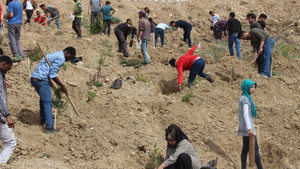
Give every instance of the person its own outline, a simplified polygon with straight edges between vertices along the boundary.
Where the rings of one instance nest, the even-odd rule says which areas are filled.
[[[72,23],[72,28],[76,33],[78,35],[77,39],[82,39],[81,23],[81,21],[83,17],[82,7],[80,2],[78,1],[80,0],[73,0],[75,3],[73,14],[74,16],[75,14],[75,17]]]
[[[135,33],[137,32],[133,32],[133,30],[132,23],[130,19],[128,19],[127,18],[126,23],[122,23],[117,26],[114,30],[114,32],[117,38],[118,42],[118,53],[123,52],[123,56],[125,57],[129,57],[129,55],[127,51],[127,42],[126,44],[127,36],[130,34],[132,34],[131,38],[133,39]]]
[[[38,22],[38,23],[43,25],[46,26],[47,25],[46,21],[46,17],[40,14],[42,13],[38,10],[36,12],[37,16],[34,20],[34,22]]]
[[[224,39],[225,37],[225,29],[227,25],[227,21],[225,20],[220,20],[213,25],[215,26],[211,26],[210,29],[214,31],[217,31],[217,37],[214,38],[219,39],[221,40],[223,36]]]
[[[176,62],[176,59],[172,58],[169,62],[172,67],[176,67],[176,68],[178,72],[178,90],[180,91],[182,88],[183,75],[183,71],[188,70],[190,70],[190,72],[188,80],[188,86],[189,88],[192,86],[197,74],[202,77],[203,77],[212,83],[214,82],[213,78],[203,72],[205,66],[205,62],[204,59],[196,55],[193,55],[193,53],[196,49],[201,47],[201,46],[200,42],[199,44],[194,46],[193,48],[189,50],[190,51],[183,56],[181,56]]]
[[[263,12],[263,14],[260,14],[258,21],[258,22],[261,26],[264,31],[267,31],[266,24],[265,25],[265,21],[267,18],[267,14],[266,16]]]
[[[150,25],[150,33],[154,33],[156,25],[157,25],[153,20],[151,17],[149,18],[148,18]]]
[[[102,0],[90,0],[88,8],[88,15],[91,15],[91,24],[93,24],[95,19],[98,17],[99,17],[100,11],[102,7]]]
[[[40,97],[40,124],[42,125],[46,124],[46,128],[45,132],[48,134],[58,132],[53,127],[52,106],[52,102],[50,85],[53,88],[57,88],[51,80],[58,84],[63,92],[67,94],[67,89],[63,83],[62,83],[57,74],[62,66],[64,65],[65,61],[68,61],[76,57],[76,52],[75,48],[71,47],[66,47],[63,51],[59,51],[54,53],[47,54],[48,59],[51,64],[50,68],[47,62],[44,57],[33,72],[30,80],[31,84],[36,90]]]
[[[228,20],[227,27],[227,34],[229,35],[228,42],[228,46],[230,53],[231,56],[234,56],[233,43],[235,43],[237,55],[238,59],[241,59],[240,43],[240,39],[238,37],[238,33],[242,31],[242,29],[241,24],[239,20],[235,19],[235,14],[234,12],[230,12],[229,17],[230,19]]]
[[[141,42],[141,48],[144,58],[144,63],[143,63],[139,66],[144,66],[150,63],[151,62],[150,57],[148,54],[147,50],[147,46],[150,40],[150,23],[146,18],[146,12],[143,10],[142,10],[138,12],[139,18],[139,24],[137,40],[139,42]]]
[[[13,129],[15,125],[14,121],[11,116],[11,114],[8,109],[7,106],[7,88],[6,84],[5,75],[12,67],[13,64],[11,59],[7,56],[1,56],[0,59],[0,94],[1,92],[0,99],[0,138],[3,144],[3,148],[0,154],[0,163],[6,163],[9,159],[13,152],[17,144],[14,134]]]
[[[17,0],[8,0],[7,3],[8,3],[7,14],[5,15],[5,19],[7,19],[9,40],[10,47],[15,61],[20,61],[24,56],[23,50],[19,42],[20,40],[20,32],[22,23],[23,13],[23,8],[21,2]]]
[[[170,27],[167,24],[163,23],[159,23],[155,28],[155,46],[156,48],[158,37],[159,35],[161,39],[161,46],[164,46],[164,38],[165,30],[166,32],[168,28],[170,32],[170,36],[174,39],[174,36],[172,35],[172,31]]]
[[[22,3],[25,13],[26,11],[27,21],[26,19],[25,24],[28,23],[30,23],[31,18],[33,14],[34,10],[36,10],[37,6],[37,2],[36,4],[35,0],[23,0],[23,5]]]
[[[103,33],[106,34],[106,29],[108,29],[107,31],[107,35],[110,36],[111,24],[112,15],[114,14],[116,10],[109,5],[111,4],[110,1],[106,1],[105,5],[106,3],[106,5],[102,7],[100,11],[101,11],[100,15],[103,19],[104,29]],[[111,12],[112,10],[112,14]]]
[[[55,23],[57,27],[57,29],[60,29],[59,19],[60,15],[59,9],[57,7],[50,5],[46,6],[45,4],[41,4],[40,7],[44,12],[46,17],[47,20],[48,18],[48,23],[47,21],[48,26],[55,18]],[[50,13],[50,18],[49,16]]]
[[[179,20],[177,21],[172,21],[170,22],[170,26],[175,27],[177,28],[177,32],[174,38],[177,37],[180,32],[180,28],[182,28],[184,31],[184,36],[183,40],[185,43],[188,39],[188,45],[190,49],[192,46],[191,36],[192,26],[191,24],[183,20]]]
[[[165,138],[167,142],[167,146],[166,155],[164,162],[157,168],[159,169],[200,169],[201,165],[201,162],[194,148],[190,142],[189,142],[188,138],[184,132],[176,125],[174,124],[170,124],[172,125],[169,125],[165,132]]]
[[[242,82],[241,87],[242,91],[242,95],[240,98],[238,105],[239,109],[238,116],[239,122],[238,135],[243,137],[243,146],[241,156],[241,162],[242,166],[241,167],[242,169],[246,169],[247,154],[249,150],[249,141],[250,137],[255,137],[255,161],[258,169],[263,169],[259,152],[259,148],[257,142],[256,133],[254,128],[253,119],[253,118],[257,118],[257,111],[254,103],[251,97],[254,93],[256,89],[257,85],[257,84],[249,79],[246,79]]]
[[[0,2],[0,36],[2,32],[2,28],[4,25],[4,23],[2,19],[2,5]]]
[[[258,23],[256,21],[256,15],[254,13],[251,13],[247,14],[247,19],[250,25],[250,29],[257,28],[262,29],[262,26]]]
[[[146,13],[146,14],[145,18],[148,19],[149,19],[150,9],[147,7],[145,7],[144,10]]]
[[[238,37],[240,39],[247,40],[251,40],[251,44],[253,48],[253,59],[251,60],[251,64],[254,65],[256,61],[258,65],[258,70],[259,76],[267,77],[271,78],[271,66],[272,58],[271,56],[273,47],[274,47],[275,42],[273,37],[268,33],[267,32],[257,28],[254,28],[249,31],[251,32],[245,32],[243,31],[239,32]],[[260,56],[259,58],[257,57]]]
[[[220,19],[219,15],[212,11],[209,11],[209,13],[211,17],[212,18],[208,20],[212,23],[212,26],[214,26],[216,22],[217,23]]]

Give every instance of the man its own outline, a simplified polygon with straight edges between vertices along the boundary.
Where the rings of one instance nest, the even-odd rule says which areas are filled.
[[[211,26],[210,29],[217,32],[217,37],[214,38],[219,39],[221,40],[223,36],[224,39],[225,37],[225,29],[227,25],[227,21],[225,20],[220,20],[213,25],[215,26]]]
[[[80,2],[77,0],[73,0],[75,3],[74,12],[73,10],[73,15],[75,15],[75,17],[72,23],[72,27],[74,31],[75,31],[78,36],[77,39],[82,39],[82,37],[81,32],[82,34],[81,27],[81,21],[83,17],[82,7]]]
[[[102,7],[102,0],[90,0],[88,8],[88,15],[91,15],[91,24],[93,24],[96,17],[97,18],[99,15],[100,11]]]
[[[191,48],[192,43],[191,38],[192,25],[189,23],[183,20],[180,20],[176,21],[172,21],[170,22],[170,26],[175,27],[177,28],[177,32],[174,38],[176,38],[180,32],[180,28],[182,28],[184,31],[184,36],[183,40],[185,43],[188,39],[188,46]]]
[[[258,70],[259,76],[267,77],[271,78],[271,66],[272,58],[271,56],[273,47],[275,42],[273,37],[268,33],[267,32],[257,28],[253,28],[248,33],[243,31],[239,32],[238,37],[240,39],[247,40],[251,40],[251,44],[253,48],[253,58],[251,61],[251,65],[255,64],[256,61],[258,65]],[[261,55],[259,59],[258,56]]]
[[[11,50],[16,61],[21,61],[21,58],[25,57],[23,51],[19,42],[20,38],[20,32],[22,23],[23,13],[23,8],[21,2],[17,0],[8,0],[8,3],[7,14],[5,15],[5,19],[8,19],[8,23],[7,21],[8,26],[8,30],[10,45]]]
[[[209,11],[209,13],[211,17],[211,19],[208,19],[212,24],[213,27],[220,19],[219,15],[212,11]],[[218,31],[216,30],[214,30],[214,36],[217,37],[218,37]]]
[[[150,33],[151,29],[150,27],[150,23],[146,18],[146,12],[143,10],[142,10],[138,12],[139,18],[139,23],[138,34],[137,41],[140,42],[141,42],[142,51],[144,58],[144,63],[143,63],[139,66],[144,66],[150,63],[150,57],[147,52],[147,46],[150,40]]]
[[[38,10],[36,12],[37,16],[34,20],[34,22],[38,22],[38,23],[43,25],[46,26],[47,25],[46,21],[46,17],[40,14],[42,13]]]
[[[266,31],[267,31],[267,30],[266,26],[265,21],[267,18],[268,17],[264,14],[261,14],[259,17],[258,23],[261,25],[263,30]]]
[[[59,29],[60,29],[59,19],[60,15],[59,9],[56,7],[51,5],[45,6],[47,5],[44,4],[40,5],[40,7],[44,12],[46,16],[46,19],[48,19],[48,22],[46,23],[50,24],[55,18],[55,22],[58,30]],[[50,18],[49,16],[50,13]]]
[[[10,112],[8,111],[7,104],[7,92],[5,78],[5,74],[11,69],[12,65],[12,60],[7,56],[1,56],[0,59],[0,111],[0,139],[2,140],[3,144],[3,148],[0,154],[0,163],[6,163],[9,159],[13,152],[17,144],[13,131],[14,125],[14,121],[11,116]]]
[[[33,72],[30,80],[32,85],[36,90],[40,97],[40,123],[41,125],[46,124],[46,128],[45,132],[48,134],[58,132],[53,128],[52,105],[52,101],[50,85],[52,88],[56,88],[56,87],[51,80],[52,80],[57,84],[59,85],[61,90],[65,93],[67,94],[67,89],[64,85],[59,79],[57,74],[62,66],[64,65],[65,61],[68,61],[74,58],[76,54],[76,50],[72,47],[68,47],[61,51],[49,54],[47,54],[47,58],[51,64],[50,68],[47,62],[44,57]]]
[[[34,10],[36,10],[37,6],[37,2],[36,4],[35,0],[23,0],[23,1],[22,5],[26,14],[27,18],[27,21],[26,19],[25,24],[30,23],[31,18],[33,14]]]
[[[111,22],[112,16],[115,12],[116,10],[111,7],[110,4],[111,4],[110,1],[106,1],[105,5],[106,3],[106,5],[102,7],[100,11],[101,11],[100,15],[103,20],[104,28],[104,34],[106,34],[106,28],[108,29],[107,34],[109,36],[110,36]],[[112,10],[112,14],[111,12]]]
[[[235,13],[233,12],[232,11],[229,15],[230,20],[229,18],[227,25],[227,29],[228,33],[227,34],[229,35],[228,42],[228,46],[230,53],[231,56],[234,56],[233,44],[235,41],[236,50],[238,59],[241,59],[240,43],[240,39],[238,37],[238,33],[242,31],[241,24],[236,18],[235,20]]]
[[[214,82],[213,78],[203,72],[205,66],[205,62],[204,59],[196,55],[192,55],[195,50],[201,47],[201,46],[200,42],[199,44],[194,46],[193,48],[189,50],[190,51],[183,56],[181,56],[176,62],[176,59],[172,58],[169,62],[171,66],[176,67],[176,68],[178,72],[178,90],[180,91],[182,87],[183,73],[183,71],[188,70],[190,70],[190,74],[188,80],[188,86],[189,88],[192,86],[197,74],[202,77],[203,77],[212,83]]]
[[[247,14],[247,19],[250,25],[250,29],[257,28],[262,29],[261,25],[260,24],[256,22],[256,15],[254,13],[251,13]]]
[[[166,30],[167,32],[167,28],[170,32],[170,36],[171,36],[173,40],[175,38],[173,37],[171,28],[166,24],[164,23],[159,23],[155,28],[155,46],[156,48],[158,37],[159,35],[161,39],[161,46],[164,46],[164,34]]]
[[[127,36],[130,34],[132,34],[131,37],[132,40],[134,36],[134,34],[136,34],[136,27],[135,29],[135,33],[132,26],[131,20],[127,18],[126,23],[122,23],[117,26],[114,30],[114,32],[118,40],[118,53],[123,52],[123,56],[125,57],[129,57],[129,55],[127,51],[127,42],[126,44]]]

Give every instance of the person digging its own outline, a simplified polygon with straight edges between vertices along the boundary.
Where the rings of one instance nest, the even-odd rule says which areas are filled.
[[[176,67],[176,68],[178,72],[178,88],[179,92],[182,88],[183,72],[183,71],[188,70],[190,70],[190,74],[188,80],[188,86],[189,88],[192,86],[197,74],[201,77],[203,77],[209,81],[211,83],[215,82],[214,81],[214,79],[208,75],[203,72],[205,66],[205,62],[203,58],[202,58],[197,55],[193,55],[193,52],[197,49],[201,47],[201,43],[198,43],[200,44],[194,46],[193,48],[189,50],[190,51],[183,56],[182,56],[177,60],[174,58],[172,58],[169,62],[169,63],[172,67]]]
[[[60,68],[64,65],[65,61],[68,61],[75,58],[76,52],[75,47],[68,47],[61,51],[51,53],[46,56],[52,66],[50,67],[45,58],[42,59],[36,68],[33,72],[30,80],[31,84],[36,90],[40,97],[40,124],[42,125],[46,124],[46,128],[45,132],[48,134],[58,132],[53,128],[54,122],[53,124],[52,107],[52,99],[50,85],[52,88],[56,88],[55,84],[50,80],[52,80],[58,85],[59,85],[61,90],[67,95],[67,89],[58,77],[57,73],[59,72]]]

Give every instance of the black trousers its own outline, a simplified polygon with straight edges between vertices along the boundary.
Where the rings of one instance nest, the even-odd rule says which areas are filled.
[[[109,29],[107,31],[107,35],[110,36],[111,26],[111,19],[106,19],[108,20],[103,20],[104,29],[103,33],[106,34],[106,29]]]
[[[30,23],[30,20],[33,14],[33,10],[25,10],[27,18],[27,21],[26,19],[25,24],[28,23]]]
[[[244,138],[243,136],[243,147],[241,155],[241,159],[242,167],[240,168],[245,169],[246,169],[247,154],[249,150],[249,136],[245,136]],[[259,148],[257,143],[257,139],[255,135],[255,161],[258,169],[263,169],[261,161],[261,158],[259,152]]]
[[[114,29],[114,32],[118,40],[118,52],[123,52],[124,55],[128,55],[127,50],[127,48],[126,37],[125,37],[123,32],[118,29]]]
[[[79,38],[80,36],[81,38],[81,18],[74,17],[76,18],[73,20],[72,27],[74,31],[75,31]]]
[[[174,164],[167,167],[164,169],[192,169],[192,163],[190,155],[189,155],[185,153],[181,153],[178,157],[176,162]]]

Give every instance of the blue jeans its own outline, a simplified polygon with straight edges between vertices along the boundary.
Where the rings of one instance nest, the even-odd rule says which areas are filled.
[[[228,45],[231,57],[232,56],[234,56],[233,43],[235,42],[237,54],[238,59],[241,59],[240,43],[240,39],[238,37],[238,33],[234,33],[229,36],[229,40]]]
[[[241,156],[242,169],[246,169],[247,154],[249,150],[249,136],[245,136],[244,138],[243,136],[243,147],[242,151]],[[255,161],[258,169],[263,169],[261,161],[261,158],[259,152],[259,148],[257,143],[257,139],[255,135]]]
[[[57,29],[60,29],[59,18],[58,16],[56,19],[55,17],[55,23],[57,27]],[[50,20],[58,15],[53,15],[55,16],[50,16],[48,21],[47,23],[48,25],[54,20],[50,21]]]
[[[147,52],[147,48],[148,40],[141,40],[141,47],[143,48],[141,48],[145,61],[145,63],[150,63],[150,58]]]
[[[40,118],[41,122],[45,122],[46,123],[46,127],[47,129],[51,129],[53,128],[53,124],[52,107],[52,99],[50,85],[49,81],[34,81],[32,77],[31,79],[31,84],[35,89],[39,95],[40,97]]]
[[[184,32],[184,37],[183,41],[186,42],[188,39],[188,46],[191,48],[192,47],[191,42],[192,44],[191,38],[191,34],[192,28],[187,28],[189,29],[185,29]]]
[[[274,38],[270,38],[266,40],[264,45],[263,48],[262,54],[263,62],[263,66],[261,74],[265,76],[271,77],[271,66],[272,58],[271,53],[272,55],[272,50],[273,48],[275,43]]]
[[[165,45],[164,44],[164,35],[165,31],[161,28],[155,28],[155,48],[157,43],[158,37],[160,34],[161,42],[161,46]]]
[[[203,77],[207,79],[211,77],[203,72],[205,66],[205,62],[204,59],[200,58],[200,59],[195,60],[191,68],[188,80],[188,86],[191,87],[193,82],[195,79],[197,75],[197,74],[201,77]]]
[[[2,31],[2,23],[0,21],[0,35]]]

